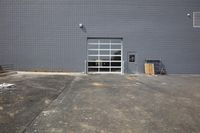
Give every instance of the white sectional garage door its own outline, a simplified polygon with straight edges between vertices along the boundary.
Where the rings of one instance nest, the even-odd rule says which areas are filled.
[[[122,73],[123,71],[123,56],[122,58],[123,52],[122,54],[123,50],[122,39],[88,39],[87,52],[88,53],[87,60],[87,72],[90,73]]]

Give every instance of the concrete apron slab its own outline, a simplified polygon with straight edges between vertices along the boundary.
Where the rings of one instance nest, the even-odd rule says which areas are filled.
[[[77,77],[73,80],[68,89],[64,90],[60,96],[46,109],[27,127],[25,132],[30,133],[34,132],[39,133],[95,133],[93,132],[102,133],[189,133],[187,132],[198,133],[200,130],[200,88],[200,76],[191,77],[189,76],[159,76],[155,77],[135,75],[90,75],[83,77]]]
[[[0,84],[3,83],[10,83],[14,84],[14,87],[2,89],[0,89],[0,133],[19,133],[23,132],[26,127],[37,117],[44,108],[48,107],[53,100],[65,89],[67,89],[70,84],[74,78],[74,76],[48,75],[41,75],[21,74],[11,75],[13,76],[1,77],[0,80]]]

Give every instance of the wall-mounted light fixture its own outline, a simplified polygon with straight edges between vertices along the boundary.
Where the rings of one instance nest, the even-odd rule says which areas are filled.
[[[79,28],[83,28],[85,26],[81,23],[79,23]]]
[[[86,27],[84,24],[80,23],[79,22],[79,27],[81,30],[82,31],[86,33],[87,32]]]
[[[191,14],[189,13],[187,13],[187,17],[191,17]]]

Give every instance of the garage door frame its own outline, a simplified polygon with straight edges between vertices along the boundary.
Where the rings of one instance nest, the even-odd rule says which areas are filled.
[[[87,38],[87,59],[85,65],[86,63],[86,73],[91,74],[123,74],[124,72],[123,50],[123,39],[121,38]]]

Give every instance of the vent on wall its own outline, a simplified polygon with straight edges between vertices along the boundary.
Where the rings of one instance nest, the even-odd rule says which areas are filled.
[[[200,12],[193,12],[193,27],[200,28]]]

